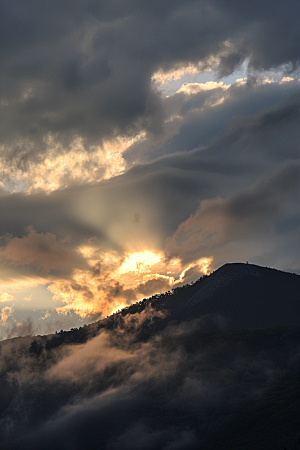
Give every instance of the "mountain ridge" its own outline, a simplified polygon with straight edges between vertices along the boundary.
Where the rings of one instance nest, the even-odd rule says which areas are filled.
[[[223,266],[208,276],[204,276],[195,283],[146,299],[91,325],[53,335],[17,338],[0,342],[0,447],[6,450],[98,449],[109,450],[156,450],[165,449],[196,450],[203,448],[210,450],[282,450],[285,445],[291,450],[296,450],[300,426],[299,416],[300,400],[300,327],[299,306],[300,276],[262,267],[237,263]],[[292,324],[266,326],[268,322],[297,322]],[[193,303],[189,300],[197,294],[199,298]],[[245,327],[245,318],[250,320],[250,327]],[[282,309],[288,309],[286,315],[282,314]]]
[[[154,317],[152,321],[163,328],[173,321],[180,322],[201,317],[203,329],[242,328],[254,328],[267,326],[300,324],[300,275],[258,265],[239,263],[227,263],[216,270],[209,275],[205,275],[193,284],[174,289],[164,294],[155,295],[130,306],[109,317],[98,322],[100,327],[112,327],[114,323],[120,324],[125,317],[142,312],[147,308],[166,313],[166,318]]]
[[[187,321],[193,321],[198,320],[199,326],[203,331],[229,329],[258,328],[280,325],[300,325],[300,275],[272,268],[246,263],[234,262],[223,265],[208,275],[204,275],[194,283],[175,288],[171,291],[155,295],[130,305],[117,312],[95,322],[77,329],[41,336],[62,344],[66,341],[75,342],[84,342],[104,329],[111,330],[115,328],[130,328],[131,321],[137,335],[147,338],[171,324],[175,325]],[[141,320],[131,320],[142,314],[146,317]],[[21,339],[17,337],[9,340]]]

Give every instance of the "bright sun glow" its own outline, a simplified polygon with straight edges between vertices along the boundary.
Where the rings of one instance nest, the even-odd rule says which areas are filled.
[[[156,254],[150,251],[144,251],[142,252],[138,252],[130,254],[118,270],[118,274],[123,274],[131,272],[137,272],[139,273],[146,272],[154,265],[160,262],[162,258],[162,254]]]
[[[173,287],[194,281],[203,274],[208,274],[212,258],[203,258],[183,267],[181,260],[175,258],[170,261],[165,258],[163,253],[147,250],[127,254],[125,259],[115,252],[106,252],[96,246],[87,244],[79,247],[78,251],[86,260],[90,269],[75,270],[71,280],[59,280],[51,284],[48,288],[54,300],[61,303],[55,310],[60,314],[66,314],[71,311],[83,318],[88,315],[99,314],[104,317],[146,297],[166,291]]]

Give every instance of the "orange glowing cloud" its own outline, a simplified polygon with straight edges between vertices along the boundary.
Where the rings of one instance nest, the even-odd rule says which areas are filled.
[[[13,293],[28,287],[48,284],[48,289],[57,305],[56,311],[60,314],[77,313],[81,318],[98,316],[104,317],[143,298],[167,291],[174,286],[190,282],[209,270],[211,258],[204,258],[184,266],[179,258],[166,259],[165,254],[152,248],[138,251],[128,251],[124,253],[105,249],[99,246],[98,238],[92,238],[83,243],[76,248],[72,248],[68,239],[58,240],[54,234],[48,233],[38,233],[30,226],[22,238],[7,236],[6,244],[0,248],[0,261],[2,268],[0,282],[0,303],[6,303],[14,301]]]
[[[0,310],[0,325],[5,325],[8,319],[13,315],[14,311],[14,307],[12,306],[6,306]]]
[[[7,292],[1,292],[1,289],[0,291],[0,303],[3,303],[10,302],[14,301],[14,299],[13,295]]]
[[[71,311],[82,317],[97,315],[104,317],[147,296],[167,291],[170,287],[192,281],[191,276],[195,280],[202,274],[208,272],[212,258],[203,258],[183,268],[179,259],[170,261],[166,260],[163,253],[147,250],[139,252],[128,252],[123,258],[115,252],[99,251],[97,260],[95,247],[86,245],[79,248],[80,253],[88,259],[90,270],[75,270],[70,280],[57,280],[48,287],[53,296],[54,300],[62,304],[55,309],[59,314],[66,314]]]
[[[151,269],[152,266],[160,262],[162,258],[162,254],[156,254],[150,251],[139,252],[131,253],[126,259],[117,272],[120,274],[135,272],[142,273],[146,272]]]

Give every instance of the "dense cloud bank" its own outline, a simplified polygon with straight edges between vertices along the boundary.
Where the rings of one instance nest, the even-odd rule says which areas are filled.
[[[203,333],[198,321],[194,321],[175,327],[169,327],[162,333],[145,342],[138,341],[132,328],[102,332],[94,337],[90,334],[93,330],[82,329],[80,339],[88,339],[87,343],[66,345],[64,335],[45,338],[25,338],[3,342],[1,346],[1,436],[2,448],[16,449],[61,448],[146,449],[194,449],[202,445],[206,448],[239,448],[242,444],[246,449],[257,448],[273,449],[296,441],[298,429],[295,412],[299,406],[299,399],[294,388],[294,379],[299,372],[299,327],[281,327],[255,331],[219,332]],[[77,339],[78,332],[72,332],[70,339]]]
[[[13,5],[8,2],[1,2],[1,139],[10,149],[7,155],[7,160],[15,160],[19,167],[26,166],[27,159],[36,158],[46,144],[45,138],[51,134],[58,143],[68,144],[79,135],[89,145],[98,144],[102,138],[120,133],[132,133],[142,126],[155,133],[160,130],[163,111],[160,95],[151,86],[151,76],[160,70],[165,71],[192,64],[198,65],[202,68],[216,68],[220,75],[231,74],[246,58],[251,69],[268,70],[286,64],[289,71],[296,69],[299,59],[298,4],[292,0],[285,3],[278,1],[267,4],[230,1],[225,5],[219,1],[189,1],[147,2],[123,1],[113,2],[80,0],[73,2],[38,2],[32,0],[24,4],[21,0]]]
[[[20,1],[16,3],[1,2],[1,108],[1,155],[6,183],[17,173],[38,171],[36,175],[42,178],[42,169],[35,169],[45,158],[50,165],[55,157],[73,154],[68,163],[72,172],[77,170],[73,159],[86,148],[93,153],[103,140],[124,136],[133,137],[143,131],[157,140],[163,132],[169,109],[176,99],[167,101],[150,79],[158,80],[168,73],[184,72],[185,68],[194,67],[196,71],[212,70],[222,76],[230,74],[244,62],[252,73],[248,83],[255,84],[256,75],[263,71],[279,69],[289,75],[296,73],[299,59],[298,5],[293,0],[283,4],[279,1],[266,6],[253,1],[250,8],[247,2],[226,1],[226,9],[221,1],[201,1],[149,2],[99,2],[81,0],[74,2],[37,2],[33,0],[25,3]],[[68,185],[73,175],[66,169],[62,175],[62,186]],[[104,153],[101,166],[96,169],[98,179],[107,170]],[[96,166],[101,160],[85,159],[80,171],[84,172],[84,164]],[[205,135],[195,141],[197,147],[205,142]],[[190,107],[187,103],[182,109],[186,115]],[[187,143],[182,142],[179,150],[184,150]],[[53,166],[59,171],[61,166]]]

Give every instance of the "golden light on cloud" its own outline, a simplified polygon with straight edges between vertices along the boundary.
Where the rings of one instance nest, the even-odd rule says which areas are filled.
[[[11,317],[14,311],[14,307],[12,306],[6,306],[0,310],[0,325],[5,325],[9,317]]]
[[[0,290],[0,303],[3,303],[10,302],[14,301],[14,296],[11,294],[7,292],[1,292]]]
[[[33,276],[25,276],[21,274],[22,275],[16,276],[8,276],[7,279],[1,279],[1,282],[0,289],[8,290],[12,292],[19,292],[24,290],[25,289],[31,288],[44,285],[48,283],[49,283],[49,279],[45,277]]]
[[[89,260],[91,260],[91,258],[93,258],[95,250],[94,247],[88,245],[84,245],[77,248],[78,252],[85,258]]]
[[[152,266],[160,262],[162,258],[162,254],[156,254],[150,251],[145,251],[141,252],[136,252],[129,255],[121,266],[116,273],[123,274],[131,272],[136,272],[143,273],[149,271]]]
[[[82,318],[97,314],[104,317],[143,298],[169,290],[173,286],[177,286],[189,282],[194,281],[202,275],[208,273],[212,258],[203,258],[190,264],[183,268],[180,259],[166,260],[163,253],[150,250],[128,253],[122,257],[115,252],[106,252],[95,247],[87,245],[81,247],[77,250],[88,259],[90,270],[75,270],[71,280],[57,280],[47,288],[52,293],[53,299],[61,304],[55,310],[62,315],[72,311]],[[98,259],[94,258],[98,251]]]
[[[183,93],[187,95],[194,95],[202,91],[206,91],[210,90],[217,89],[227,90],[230,86],[231,85],[227,85],[222,82],[219,82],[209,81],[205,83],[186,83],[181,86],[176,92],[177,93]]]
[[[56,142],[52,135],[48,135],[45,141],[47,148],[46,153],[42,156],[41,154],[38,161],[27,161],[28,169],[26,172],[15,167],[13,169],[8,165],[6,160],[1,161],[1,153],[5,154],[5,148],[2,146],[0,154],[0,169],[6,179],[9,180],[10,190],[19,191],[26,191],[30,193],[37,191],[41,191],[51,192],[58,189],[64,188],[72,183],[81,184],[93,184],[105,179],[108,179],[121,174],[125,172],[125,163],[122,153],[129,147],[136,142],[145,139],[146,133],[142,132],[132,137],[127,137],[121,136],[108,140],[104,141],[102,145],[86,148],[83,139],[78,137],[71,143],[70,148],[66,149]]]
[[[2,273],[0,289],[0,301],[5,307],[14,301],[14,292],[19,292],[25,289],[40,285],[47,285],[54,301],[58,303],[56,312],[60,314],[74,313],[83,318],[88,317],[104,317],[120,309],[144,298],[167,291],[173,286],[177,286],[194,281],[209,270],[211,258],[204,258],[184,266],[179,258],[167,259],[162,251],[147,248],[144,244],[144,250],[121,253],[114,251],[109,251],[100,247],[96,237],[89,239],[75,249],[69,248],[67,240],[57,240],[55,235],[49,234],[39,234],[31,226],[22,238],[9,238],[1,250],[2,259],[7,263],[7,274]]]
[[[294,81],[296,80],[292,77],[286,76],[288,77],[284,77],[281,79],[281,83],[289,82]]]
[[[140,243],[142,250],[123,253],[102,248],[97,238],[93,237],[84,242],[75,249],[69,246],[69,239],[58,240],[55,235],[48,233],[42,234],[29,227],[22,238],[14,237],[7,238],[6,245],[1,248],[2,261],[5,266],[2,271],[0,281],[0,301],[5,307],[13,302],[24,289],[44,285],[52,295],[52,300],[58,303],[56,310],[59,314],[75,313],[82,318],[88,317],[104,317],[120,309],[144,298],[167,291],[173,286],[178,286],[197,280],[201,274],[207,273],[211,262],[211,258],[203,258],[184,267],[180,258],[166,259],[164,252],[150,249]]]
[[[159,279],[167,281],[168,284],[170,285],[174,284],[175,280],[175,278],[169,275],[164,275],[156,273],[152,273],[143,276],[143,281],[154,280],[159,280]]]
[[[192,64],[189,64],[189,65],[181,67],[168,71],[164,72],[163,70],[159,70],[159,71],[153,74],[152,78],[151,78],[153,82],[159,84],[163,84],[169,81],[175,81],[181,78],[186,75],[193,75],[198,74],[201,70],[201,68],[196,65]]]
[[[211,257],[207,258],[202,258],[197,261],[197,265],[198,265],[200,270],[203,274],[208,275],[210,272],[210,267],[213,260],[213,258]]]
[[[211,56],[195,64],[190,63],[188,64],[182,64],[171,69],[166,71],[162,69],[159,70],[152,75],[151,80],[156,84],[164,84],[171,81],[175,81],[180,79],[185,76],[195,76],[200,73],[205,72],[210,72],[216,66],[219,61],[219,58]]]

